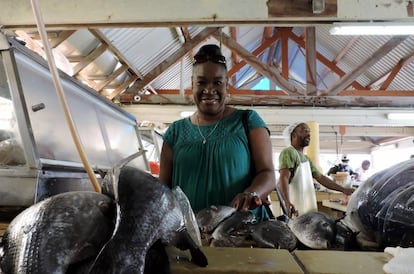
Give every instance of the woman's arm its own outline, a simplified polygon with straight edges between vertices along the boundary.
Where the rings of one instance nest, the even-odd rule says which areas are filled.
[[[173,160],[173,155],[172,151],[170,147],[167,143],[163,142],[160,158],[160,169],[159,178],[161,182],[165,184],[171,188],[172,186],[172,180]]]
[[[269,135],[265,128],[257,128],[249,131],[249,142],[252,158],[252,163],[254,166],[255,174],[250,186],[245,189],[245,193],[254,193],[258,195],[256,197],[243,195],[243,193],[238,194],[234,199],[232,205],[239,210],[251,209],[260,206],[262,203],[267,201],[267,198],[271,191],[275,190],[276,184],[272,155],[272,147]]]

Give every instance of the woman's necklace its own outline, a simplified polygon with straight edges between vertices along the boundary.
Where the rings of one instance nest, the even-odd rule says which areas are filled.
[[[198,113],[196,113],[197,121],[197,125],[198,131],[200,135],[203,139],[202,143],[203,145],[206,144],[207,140],[212,134],[216,129],[221,121],[221,120],[223,116],[224,112],[223,112],[220,118],[217,122],[213,129],[210,132],[207,136],[204,136],[201,131],[199,124],[200,124],[199,119]]]

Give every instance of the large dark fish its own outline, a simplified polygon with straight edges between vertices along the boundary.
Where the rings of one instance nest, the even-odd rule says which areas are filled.
[[[221,205],[215,206],[217,205],[212,205],[212,206],[205,208],[201,210],[196,213],[196,219],[201,232],[206,233],[212,233],[221,222],[228,218],[234,213],[237,212],[235,208],[228,206]]]
[[[343,219],[338,219],[340,220],[336,220],[336,238],[335,245],[334,249],[338,250],[351,251],[356,251],[360,250],[360,248],[358,244],[357,239],[358,232],[355,232],[343,222]]]
[[[292,251],[296,248],[297,244],[297,238],[291,230],[286,223],[278,220],[266,220],[268,221],[261,222],[257,224],[251,225],[251,236],[255,243],[257,247],[266,248],[286,249]]]
[[[335,245],[336,235],[336,224],[334,219],[330,216],[322,212],[310,212],[299,216],[289,221],[288,225],[292,231],[301,243],[308,247],[312,249],[328,249]]]
[[[237,211],[229,217],[221,222],[217,227],[212,234],[213,240],[214,238],[213,244],[214,246],[227,247],[241,247],[245,244],[247,239],[250,235],[249,225],[255,224],[257,220],[255,215],[249,211]]]
[[[79,191],[75,192],[68,192],[56,195],[37,203],[26,209],[13,219],[3,236],[2,242],[4,253],[0,263],[2,271],[7,274],[12,273],[66,273],[74,265],[80,265],[84,262],[90,262],[98,253],[111,236],[114,228],[115,204],[108,196],[94,192]],[[72,269],[80,269],[76,267]]]
[[[115,169],[107,175],[112,179],[115,199],[118,204],[118,215],[116,228],[114,234],[101,251],[91,269],[90,273],[102,274],[107,273],[144,273],[146,255],[150,248],[159,240],[166,244],[173,245],[181,249],[189,249],[194,263],[200,266],[207,266],[207,259],[185,229],[184,222],[184,217],[179,204],[171,190],[150,174],[135,168],[126,166],[119,169]],[[169,263],[164,259],[163,263]]]
[[[377,248],[380,250],[387,246],[414,247],[414,159],[410,159],[386,169],[373,175],[366,181],[352,194],[347,207],[345,222],[349,226],[355,231],[361,233],[364,238],[377,244]]]

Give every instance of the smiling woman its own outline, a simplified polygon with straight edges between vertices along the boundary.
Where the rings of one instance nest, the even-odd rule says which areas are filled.
[[[190,116],[179,120],[172,123],[165,134],[161,155],[160,180],[171,187],[180,186],[189,199],[192,207],[196,212],[212,205],[230,205],[239,210],[253,210],[259,219],[265,219],[269,217],[263,207],[263,203],[267,203],[267,197],[274,188],[275,184],[275,178],[273,168],[271,143],[266,125],[260,116],[254,111],[246,112],[226,105],[227,87],[227,77],[226,60],[218,46],[209,44],[201,47],[194,58],[192,78],[193,98],[198,110]],[[242,118],[244,113],[247,113],[247,135]]]

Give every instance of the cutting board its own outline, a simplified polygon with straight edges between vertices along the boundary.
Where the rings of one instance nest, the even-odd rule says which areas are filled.
[[[291,274],[295,274],[304,273],[296,262],[292,255],[287,250],[256,248],[244,248],[202,247],[203,252],[207,257],[209,263],[207,267],[200,267],[195,265],[189,261],[191,257],[188,251],[182,251],[175,248],[168,247],[167,250],[170,260],[172,274],[181,274],[198,273],[196,274],[213,273],[225,274],[230,273],[234,274],[243,273],[259,273],[274,274],[278,273]]]

